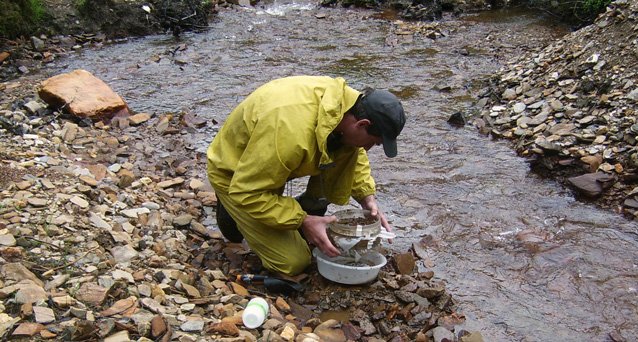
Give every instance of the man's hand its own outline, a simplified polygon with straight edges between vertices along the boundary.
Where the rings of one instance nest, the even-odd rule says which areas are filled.
[[[335,257],[341,254],[338,249],[333,246],[328,237],[327,232],[327,225],[339,220],[334,216],[325,216],[327,217],[319,216],[307,215],[302,224],[301,229],[307,242],[318,247],[321,252],[330,257]]]
[[[387,232],[392,232],[392,229],[383,213],[379,210],[378,205],[375,199],[374,195],[368,195],[359,202],[363,209],[366,209],[370,211],[372,216],[376,216],[378,215],[381,221],[381,225],[385,228]],[[392,243],[392,241],[390,238],[389,242]]]

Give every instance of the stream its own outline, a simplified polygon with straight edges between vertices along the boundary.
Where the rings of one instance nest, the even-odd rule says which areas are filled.
[[[443,35],[434,40],[422,34],[397,34],[396,13],[357,9],[319,8],[309,0],[264,1],[251,8],[224,9],[210,22],[211,29],[201,33],[186,33],[177,38],[169,34],[133,39],[95,49],[83,49],[49,65],[38,77],[44,78],[79,68],[87,70],[107,83],[126,100],[132,111],[159,115],[187,110],[216,123],[186,137],[193,150],[203,153],[228,114],[246,96],[264,82],[281,77],[304,74],[343,77],[356,90],[368,86],[392,90],[401,98],[409,120],[399,139],[399,156],[388,160],[379,146],[369,153],[378,191],[378,202],[398,235],[389,249],[396,253],[405,253],[414,242],[425,239],[436,279],[443,280],[456,302],[458,311],[466,316],[465,330],[481,331],[486,341],[608,341],[610,332],[617,331],[630,340],[638,335],[638,247],[635,225],[614,213],[575,200],[571,192],[556,182],[536,176],[506,141],[494,141],[481,135],[471,126],[457,128],[446,123],[450,114],[471,111],[482,86],[479,81],[492,75],[510,56],[540,47],[568,31],[526,11],[497,11],[446,18],[437,24]]]

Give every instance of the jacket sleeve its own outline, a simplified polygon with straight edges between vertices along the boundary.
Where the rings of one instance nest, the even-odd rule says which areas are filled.
[[[288,120],[279,120],[279,116],[284,114],[282,109],[277,109],[254,122],[246,122],[247,127],[252,125],[250,137],[236,166],[229,188],[229,194],[240,209],[255,219],[274,229],[291,230],[298,229],[305,218],[306,214],[294,198],[287,196],[282,196],[282,191],[293,170],[307,157],[307,152],[299,142],[308,134]]]

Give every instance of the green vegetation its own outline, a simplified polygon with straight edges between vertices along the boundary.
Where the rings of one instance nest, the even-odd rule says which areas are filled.
[[[599,13],[605,10],[606,6],[610,4],[612,0],[587,0],[583,1],[583,8],[585,11],[585,13]]]
[[[607,6],[611,4],[612,0],[529,0],[523,2],[530,7],[543,10],[564,22],[569,23],[577,28],[580,27],[585,26],[593,22],[599,14],[605,12]]]
[[[565,7],[568,16],[571,8],[571,14],[575,16],[579,20],[585,22],[590,22],[594,20],[600,13],[604,12],[606,8],[613,0],[589,0],[575,1],[558,1],[559,6]]]
[[[0,22],[0,38],[9,39],[14,39],[23,36],[29,36],[35,32],[46,14],[42,0],[0,0],[0,13],[4,14]]]

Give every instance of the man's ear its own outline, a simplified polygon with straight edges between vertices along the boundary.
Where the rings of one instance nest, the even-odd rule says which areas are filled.
[[[365,128],[367,128],[370,124],[371,126],[371,121],[368,119],[360,119],[362,120],[358,120],[356,124],[357,126],[361,126]]]

